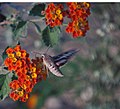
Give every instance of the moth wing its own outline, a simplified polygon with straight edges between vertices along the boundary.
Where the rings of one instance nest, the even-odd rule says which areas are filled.
[[[54,61],[58,67],[63,66],[66,62],[67,64],[68,59],[70,59],[73,55],[79,51],[80,50],[74,49],[67,51],[60,54],[56,56],[54,56],[52,57]]]
[[[66,62],[67,64],[67,60],[65,59],[63,59],[55,63],[58,67],[60,67],[64,65]]]

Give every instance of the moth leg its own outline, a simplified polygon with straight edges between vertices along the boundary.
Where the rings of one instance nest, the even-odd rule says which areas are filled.
[[[47,73],[48,79],[50,76],[49,75],[49,71],[47,67]]]
[[[49,70],[46,66],[44,67],[46,72],[47,72],[47,76],[49,79]]]

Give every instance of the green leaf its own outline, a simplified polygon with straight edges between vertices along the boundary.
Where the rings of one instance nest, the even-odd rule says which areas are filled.
[[[49,46],[50,44],[49,29],[48,28],[50,27],[47,26],[42,32],[42,38],[46,46]]]
[[[45,10],[45,4],[43,3],[38,3],[40,4],[36,4],[30,11],[29,15],[34,16],[38,16],[43,17],[45,16],[40,13]]]
[[[41,30],[39,25],[34,22],[32,23],[35,25],[35,29],[38,34],[41,34]]]
[[[56,27],[59,33],[63,32],[62,31],[59,25],[58,27]]]
[[[27,23],[28,25],[27,21],[22,21],[18,22],[18,23],[14,31],[13,30],[14,37],[15,39],[19,37],[26,37],[27,35],[27,25],[28,27]]]
[[[59,33],[58,28],[54,27],[55,28],[51,28],[49,34],[51,42],[51,46],[56,45],[58,43],[59,39]]]
[[[6,48],[2,54],[2,60],[4,61],[7,57],[6,51],[9,47],[10,46],[6,47]]]
[[[42,38],[46,46],[53,46],[57,44],[59,40],[59,33],[58,28],[54,27],[55,28],[51,28],[48,26],[43,30],[42,34]]]
[[[10,83],[12,79],[11,79],[13,75],[14,74],[10,73],[5,75],[0,75],[0,99],[3,100],[7,97],[11,90],[10,91],[9,83]]]

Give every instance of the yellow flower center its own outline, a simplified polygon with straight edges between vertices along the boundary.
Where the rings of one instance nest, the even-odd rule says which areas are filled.
[[[19,52],[16,52],[16,56],[21,57],[21,52],[17,51]]]
[[[24,83],[22,87],[24,89],[24,91],[27,87]]]
[[[18,60],[16,58],[12,58],[12,61],[15,62]]]
[[[14,58],[14,54],[8,54],[9,59],[10,58]]]
[[[90,6],[90,4],[85,2],[83,3],[88,9]]]
[[[27,78],[25,79],[30,80],[30,76],[27,75]]]
[[[32,78],[37,78],[37,74],[36,73],[32,73],[31,77],[32,75]]]
[[[22,97],[24,93],[23,94],[23,89],[22,91],[18,91],[19,96]]]
[[[58,16],[61,12],[61,10],[59,8],[57,11],[56,9],[56,13]]]
[[[61,15],[60,13],[58,17],[61,21],[63,18],[62,13]]]
[[[31,70],[31,72],[36,72],[36,67],[32,67]]]
[[[57,16],[53,14],[52,17],[53,21],[54,20],[58,17]]]
[[[28,94],[27,95],[26,93],[25,98],[28,99]]]

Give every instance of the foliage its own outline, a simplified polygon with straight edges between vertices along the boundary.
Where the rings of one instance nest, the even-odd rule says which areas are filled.
[[[13,31],[14,37],[15,39],[19,37],[27,37],[27,21],[19,21],[17,25],[16,26]]]
[[[37,16],[44,17],[44,15],[42,15],[42,11],[46,10],[45,9],[45,4],[43,3],[39,3],[41,4],[35,4],[33,8],[30,10],[29,15],[32,16]]]
[[[6,75],[3,74],[1,75],[0,76],[0,88],[1,86],[0,91],[0,100],[3,100],[7,97],[11,90],[9,86],[8,88],[9,83],[11,82],[12,74],[4,74]]]
[[[57,43],[59,39],[59,28],[57,27],[52,28],[48,27],[47,27],[43,30],[42,35],[42,37],[44,42],[46,46],[50,46],[48,45],[53,46],[56,44],[57,44]]]

